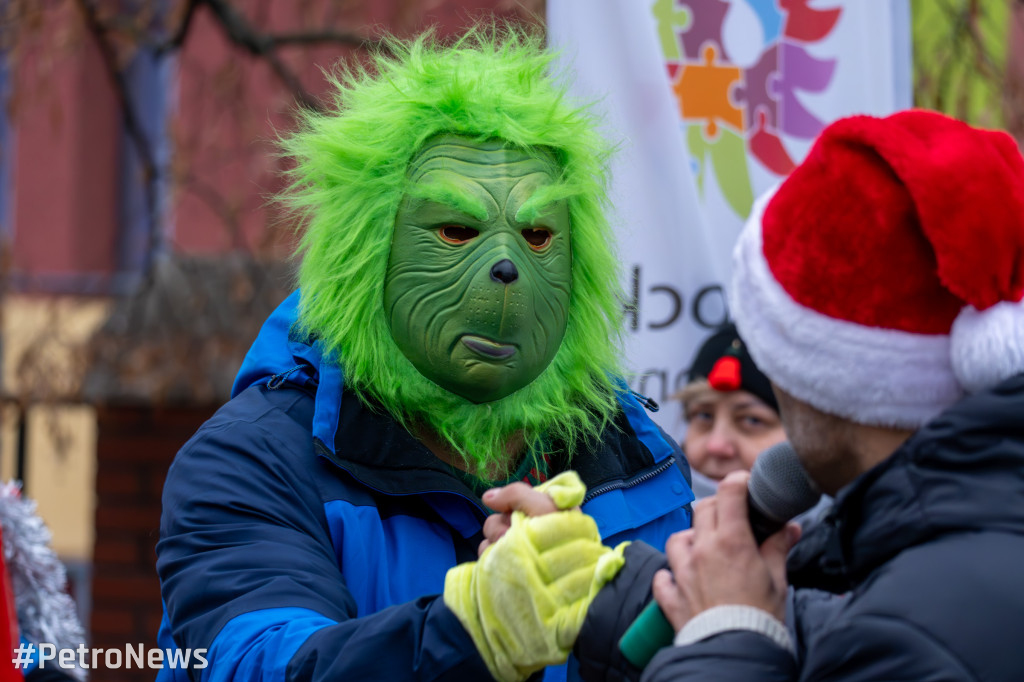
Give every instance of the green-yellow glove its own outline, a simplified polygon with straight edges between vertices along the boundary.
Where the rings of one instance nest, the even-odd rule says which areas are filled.
[[[622,555],[627,542],[613,549],[603,546],[595,521],[578,510],[573,509],[530,518],[519,512],[513,512],[509,529],[499,541],[489,547],[478,561],[459,565],[449,571],[445,580],[444,602],[457,616],[470,635],[493,676],[501,682],[521,681],[543,667],[565,661],[581,628],[587,609],[599,590],[616,575],[624,562]],[[579,506],[585,494],[585,487],[574,472],[566,472],[537,487],[549,494],[561,510]]]

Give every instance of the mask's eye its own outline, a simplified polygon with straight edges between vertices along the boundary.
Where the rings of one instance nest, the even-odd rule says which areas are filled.
[[[451,244],[463,244],[473,239],[479,234],[478,230],[468,227],[460,225],[445,225],[438,230],[439,236],[445,241]]]
[[[544,228],[528,228],[522,230],[521,234],[530,247],[536,250],[540,250],[544,248],[550,243],[552,236],[551,232]]]

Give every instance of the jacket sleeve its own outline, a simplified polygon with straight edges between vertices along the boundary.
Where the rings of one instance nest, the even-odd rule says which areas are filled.
[[[617,646],[621,637],[652,598],[652,579],[657,570],[668,565],[664,554],[642,542],[636,540],[627,547],[624,554],[625,564],[616,577],[599,592],[589,608],[574,650],[580,664],[580,677],[588,682],[621,682],[638,680],[642,671],[625,659]]]
[[[799,679],[796,662],[790,653],[763,635],[749,631],[738,630],[723,633],[688,646],[675,646],[664,649],[656,655],[645,669],[641,680],[646,682],[794,682]]]
[[[918,627],[892,615],[860,614],[828,631],[825,636],[816,639],[817,645],[809,647],[800,680],[819,682],[865,682],[879,680],[927,680],[931,682],[948,682],[978,679],[976,675],[950,653],[949,648]]]
[[[790,682],[798,679],[798,666],[792,655],[761,634],[743,630],[737,630],[723,633],[685,647],[671,646],[658,653],[644,671],[643,681],[692,680],[750,680],[754,682]],[[810,627],[812,634],[823,629],[828,618],[835,610],[835,596],[815,591],[794,590],[790,587],[787,598],[787,623],[800,651],[802,642],[800,634]]]
[[[927,680],[931,682],[950,682],[977,679],[972,673],[950,654],[947,648],[913,625],[893,617],[861,614],[842,622],[837,619],[836,626],[819,633],[808,647],[806,658],[800,666],[791,655],[760,634],[742,631],[727,632],[692,645],[662,650],[645,670],[642,680],[646,682],[801,682],[876,682],[880,680]]]
[[[291,465],[275,453],[289,452],[287,424],[280,430],[250,421],[229,420],[219,425],[206,425],[180,452],[169,472],[164,492],[157,566],[172,637],[179,650],[206,649],[206,668],[189,672],[194,679],[274,682],[286,680],[395,679],[490,679],[486,668],[467,633],[439,597],[428,597],[360,617],[337,563],[316,483],[315,465]]]

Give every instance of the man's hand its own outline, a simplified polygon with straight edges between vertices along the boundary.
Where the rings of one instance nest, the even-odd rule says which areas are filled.
[[[512,513],[518,511],[529,517],[540,516],[558,511],[578,510],[587,490],[576,473],[572,471],[565,471],[534,488],[523,482],[518,482],[499,488],[492,489],[485,492],[482,499],[487,506],[498,513],[490,516],[483,526],[484,539],[478,549],[478,556],[505,534],[510,526]]]
[[[529,516],[539,516],[558,511],[558,507],[550,496],[523,482],[517,482],[506,486],[486,491],[481,499],[491,509],[497,512],[486,519],[483,528],[485,539],[479,544],[478,555],[482,555],[485,549],[503,536],[510,527],[512,511],[520,511]]]
[[[695,507],[692,529],[671,535],[666,545],[666,552],[672,572],[661,570],[655,575],[652,586],[655,598],[677,632],[691,618],[714,606],[733,604],[754,606],[784,620],[787,585],[785,570],[786,555],[800,537],[800,527],[792,523],[757,547],[748,521],[747,498],[748,471],[730,473],[721,483],[715,496],[701,501]]]

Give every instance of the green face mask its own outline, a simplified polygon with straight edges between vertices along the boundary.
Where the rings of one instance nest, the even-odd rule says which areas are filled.
[[[571,257],[568,207],[565,200],[544,200],[558,179],[559,167],[550,155],[506,147],[500,140],[481,142],[454,135],[442,135],[429,140],[409,164],[408,187],[397,214],[384,291],[385,314],[398,347],[419,372],[443,388],[477,404],[501,399],[533,381],[555,356],[565,332],[571,285]]]

